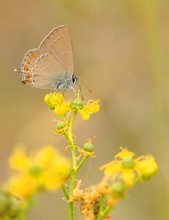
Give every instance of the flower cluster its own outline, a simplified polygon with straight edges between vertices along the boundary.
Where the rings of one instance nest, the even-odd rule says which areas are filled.
[[[147,179],[154,175],[157,171],[157,163],[156,163],[154,158],[150,155],[142,156],[135,158],[135,154],[134,153],[129,151],[125,148],[121,148],[121,151],[115,156],[115,160],[114,160],[107,164],[104,165],[99,169],[104,170],[105,177],[110,177],[112,181],[117,180],[123,182],[127,187],[131,187],[133,185],[137,182],[142,180]]]
[[[18,172],[9,180],[8,186],[8,190],[13,194],[20,198],[25,199],[29,198],[38,191],[45,190],[50,190],[48,191],[56,190],[64,183],[66,182],[70,174],[70,164],[68,160],[64,157],[60,155],[54,147],[50,146],[44,146],[36,155],[28,156],[24,148],[18,148],[10,158],[9,161],[10,168]]]
[[[114,160],[107,164],[104,165],[99,169],[104,170],[104,175],[101,181],[98,185],[81,190],[80,187],[81,181],[77,186],[74,191],[73,196],[73,200],[80,205],[81,213],[88,219],[94,220],[95,219],[102,219],[108,216],[111,209],[120,199],[124,197],[126,190],[133,186],[138,182],[142,182],[144,180],[148,179],[154,175],[157,171],[158,167],[156,162],[154,158],[150,155],[145,156],[141,156],[136,158],[134,153],[129,151],[125,148],[121,148],[121,151],[116,155]]]
[[[81,115],[83,120],[88,120],[90,117],[90,115],[98,112],[100,108],[100,102],[99,100],[93,101],[95,100],[89,100],[86,105],[83,105],[83,103],[81,99],[80,100],[80,95],[71,102],[72,101],[65,101],[64,97],[63,97],[62,93],[58,93],[54,92],[56,93],[51,93],[46,95],[44,99],[45,103],[48,105],[51,110],[54,110],[54,113],[60,116],[62,116],[66,113],[75,112],[79,112]]]

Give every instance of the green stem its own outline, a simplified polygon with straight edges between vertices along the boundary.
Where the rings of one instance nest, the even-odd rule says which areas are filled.
[[[106,214],[110,213],[111,210],[113,206],[107,205],[105,203],[105,196],[102,196],[100,200],[100,210],[99,214],[97,218],[97,220],[101,220],[105,218]]]
[[[72,155],[73,165],[73,170],[75,170],[77,166],[77,160],[75,148],[75,144],[73,140],[73,134],[72,129],[75,118],[77,114],[77,112],[73,112],[73,115],[71,120],[69,126],[67,137],[68,142],[69,142]]]
[[[67,134],[66,133],[65,137],[70,145],[71,152],[72,156],[72,161],[73,165],[72,166],[72,170],[71,179],[69,187],[69,193],[68,198],[71,199],[73,192],[76,180],[77,172],[76,173],[77,165],[77,159],[75,145],[73,138],[73,134],[72,129],[75,118],[77,114],[77,112],[73,112],[73,115],[69,124],[69,126]],[[68,211],[69,219],[72,220],[74,219],[74,206],[73,201],[69,201],[68,204]]]
[[[102,196],[100,200],[100,212],[104,212],[103,211],[105,208],[105,196]]]
[[[69,220],[73,220],[74,218],[74,209],[73,202],[69,202],[68,205],[68,212]]]
[[[76,171],[77,174],[79,170],[88,158],[88,156],[87,156],[83,157],[83,158],[78,165]]]
[[[113,206],[107,206],[105,210],[100,212],[97,218],[97,220],[101,220],[105,218],[106,214],[110,213],[111,210]]]
[[[66,189],[66,185],[64,185],[66,184],[62,185],[62,190],[67,200],[69,199],[69,196]]]
[[[74,188],[75,188],[76,178],[79,170],[85,162],[86,161],[88,157],[86,156],[83,158],[79,164],[77,164],[78,161],[76,151],[76,144],[75,144],[72,130],[73,126],[77,113],[78,112],[73,112],[73,114],[69,123],[69,125],[67,133],[65,134],[64,135],[70,146],[70,148],[72,156],[72,167],[71,178],[69,186],[69,192],[67,192],[65,186],[62,187],[62,189],[68,201],[68,212],[69,220],[73,220],[74,218],[74,206],[73,201],[71,201],[72,196]]]

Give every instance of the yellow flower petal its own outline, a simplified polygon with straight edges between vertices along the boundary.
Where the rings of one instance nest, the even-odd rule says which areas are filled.
[[[136,171],[135,173],[134,170],[128,169],[124,169],[126,170],[122,170],[124,171],[120,173],[119,178],[121,180],[126,184],[124,185],[130,186],[134,185],[136,182],[138,178]]]
[[[122,170],[122,163],[119,161],[114,161],[116,160],[112,161],[111,162],[104,165],[100,167],[100,170],[104,170],[105,177],[106,176],[115,175]]]
[[[31,162],[30,158],[28,158],[24,150],[22,149],[17,149],[14,153],[9,159],[9,164],[11,168],[19,171],[23,171],[28,170],[28,169],[30,166]]]
[[[61,104],[63,101],[64,103],[64,98],[62,94],[63,93],[58,92],[60,93],[55,93],[57,92],[53,93],[52,93],[45,95],[44,100],[44,101],[51,109],[55,109],[56,107],[57,106]]]
[[[79,111],[81,115],[83,120],[88,120],[90,117],[90,112],[88,107],[86,106],[84,106],[82,110],[79,110]]]
[[[58,105],[55,106],[54,113],[60,116],[66,113],[67,112],[71,111],[70,103],[68,102],[63,102],[62,104]]]
[[[95,100],[97,101],[92,100],[89,100],[87,104],[88,107],[90,112],[91,112],[91,114],[98,112],[100,108],[100,100]]]
[[[136,159],[136,169],[138,173],[139,173],[141,177],[145,178],[149,178],[157,172],[158,168],[158,166],[153,156],[149,155],[145,156],[141,156]]]
[[[99,111],[100,107],[100,100],[95,101],[93,100],[89,100],[87,103],[87,105],[84,105],[83,108],[78,110],[81,115],[83,120],[88,120],[90,117],[90,115],[95,113]]]
[[[50,146],[46,146],[41,149],[37,154],[35,157],[35,160],[37,164],[42,165],[40,166],[46,169],[51,166],[52,166],[55,160],[58,160],[56,159],[60,156],[59,155],[56,149],[56,148],[49,145]]]
[[[9,191],[20,198],[26,198],[33,195],[35,193],[37,184],[36,185],[36,181],[28,175],[22,175],[18,177],[11,178],[8,188]]]
[[[117,154],[116,154],[115,158],[123,159],[129,157],[127,158],[132,157],[136,156],[135,155],[134,153],[127,150],[127,148],[122,148],[121,146],[121,151]]]

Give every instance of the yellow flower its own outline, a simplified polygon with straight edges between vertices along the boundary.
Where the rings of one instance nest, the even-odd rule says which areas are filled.
[[[152,155],[149,155],[145,156],[141,156],[136,159],[136,169],[139,174],[140,174],[141,178],[145,179],[149,178],[155,174],[158,170],[158,166],[153,156]]]
[[[84,105],[82,109],[79,109],[79,113],[81,114],[83,120],[88,120],[90,117],[90,115],[98,112],[100,108],[100,100],[95,101],[93,100],[89,100],[87,103],[87,105]]]
[[[53,92],[55,93],[51,93],[46,95],[45,94],[44,101],[51,109],[55,109],[55,107],[60,105],[60,104],[64,102],[64,98],[62,94],[63,93],[58,92],[60,93]]]
[[[89,100],[86,105],[83,105],[83,103],[81,99],[80,98],[80,92],[78,92],[78,96],[71,102],[69,101],[65,101],[64,97],[63,96],[60,92],[58,93],[54,92],[56,93],[51,93],[46,95],[44,99],[44,101],[50,108],[50,109],[54,110],[54,113],[60,116],[64,115],[65,113],[74,112],[79,112],[81,115],[83,120],[88,120],[90,117],[90,115],[98,112],[100,108],[100,100],[95,100],[97,101],[91,100]]]
[[[60,116],[65,114],[67,112],[71,111],[70,102],[67,102],[65,101],[59,104],[60,105],[55,105],[54,113]]]
[[[134,184],[136,182],[137,178],[137,176],[133,169],[124,168],[122,162],[120,161],[113,161],[108,164],[104,165],[99,169],[103,170],[104,168],[104,175],[108,177],[107,179],[108,183],[109,181],[112,182],[119,180],[124,182],[126,186],[130,186]]]
[[[134,153],[129,151],[125,148],[121,148],[121,151],[115,156],[115,160],[111,161],[111,162],[100,167],[101,170],[104,170],[104,175],[108,178],[104,178],[104,181],[109,182],[107,183],[121,180],[126,186],[126,187],[130,187],[136,183],[137,182],[142,180],[143,179],[149,178],[154,175],[157,171],[158,167],[154,159],[151,155],[138,157],[139,158],[134,159],[135,154]]]
[[[20,197],[26,197],[30,196],[36,192],[42,190],[55,190],[59,188],[68,178],[70,174],[70,169],[71,169],[69,161],[65,157],[61,156],[55,148],[51,146],[46,146],[40,150],[37,154],[31,156],[31,157],[27,156],[25,150],[23,151],[20,150],[15,152],[9,159],[9,164],[11,168],[16,170],[19,172],[9,181],[9,187],[13,193]]]
[[[64,100],[64,98],[61,92],[57,93],[55,92],[56,93],[51,93],[46,95],[44,99],[44,101],[50,108],[50,109],[54,110],[55,114],[60,115],[58,116],[65,114],[67,112],[71,111],[70,102]]]
[[[56,148],[47,145],[47,146],[44,147],[38,152],[37,153],[35,156],[34,160],[36,161],[36,164],[38,164],[42,167],[46,169],[52,166],[56,159],[57,160],[60,156],[57,151]]]
[[[30,158],[27,157],[25,151],[25,149],[23,148],[17,148],[14,153],[10,158],[9,160],[9,164],[11,168],[18,171],[22,171],[27,170],[30,166],[31,162]]]

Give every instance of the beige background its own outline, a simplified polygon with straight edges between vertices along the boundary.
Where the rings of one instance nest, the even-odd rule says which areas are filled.
[[[72,34],[75,62],[75,74],[93,90],[92,96],[82,84],[85,100],[100,98],[102,103],[101,111],[92,117],[90,121],[84,122],[79,117],[74,129],[80,146],[89,137],[93,138],[96,149],[97,158],[89,160],[84,167],[79,178],[83,178],[85,185],[95,184],[101,177],[97,167],[113,159],[114,154],[118,152],[119,146],[127,146],[138,155],[150,153],[155,156],[159,164],[159,172],[152,180],[137,186],[127,194],[127,198],[119,203],[111,218],[123,220],[169,220],[169,202],[169,143],[168,135],[169,129],[169,60],[169,0],[153,1],[153,13],[151,17],[151,0],[130,0],[126,1],[114,0],[100,1],[102,0],[70,1],[66,0],[30,1],[17,0],[13,1],[7,0],[1,2],[0,15],[0,25],[1,29],[0,42],[0,66],[1,70],[0,91],[0,164],[1,173],[0,178],[2,185],[8,177],[7,159],[16,143],[23,142],[32,150],[37,149],[47,143],[53,144],[63,152],[66,144],[60,136],[56,136],[51,132],[55,127],[56,116],[43,103],[44,96],[48,91],[35,89],[27,86],[23,86],[20,82],[20,76],[13,72],[13,68],[19,68],[24,54],[27,50],[38,46],[43,37],[53,28],[61,24],[68,24]],[[44,220],[67,219],[66,208],[62,193],[52,194],[48,193],[39,195],[36,206],[29,212],[28,219],[34,220],[39,219]],[[72,92],[68,92],[66,96],[74,97]]]

